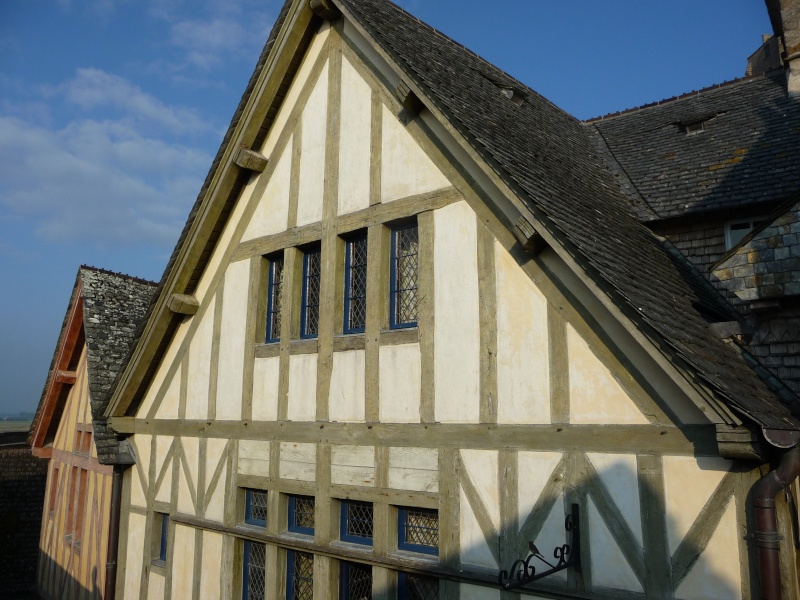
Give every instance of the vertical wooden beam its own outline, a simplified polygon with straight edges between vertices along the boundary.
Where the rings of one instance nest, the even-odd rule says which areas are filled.
[[[421,386],[420,413],[421,423],[431,423],[435,421],[435,395],[434,332],[435,318],[434,295],[434,225],[433,210],[418,214],[419,251],[418,268],[418,322],[421,358]]]
[[[118,551],[117,562],[117,576],[115,590],[115,594],[117,598],[123,598],[126,578],[127,552],[127,541],[130,533],[129,528],[129,523],[131,503],[132,481],[132,468],[127,468],[123,473],[123,487],[121,497],[121,513],[119,535],[120,542]]]
[[[385,502],[375,502],[373,506],[373,526],[374,530],[373,543],[373,551],[376,556],[385,557],[394,549],[394,540],[396,540],[396,530],[393,534],[392,515],[397,513]],[[378,445],[375,448],[375,486],[379,489],[388,488],[389,452],[389,447]]]
[[[569,423],[570,415],[569,392],[569,361],[566,330],[566,321],[555,306],[548,302],[547,307],[548,336],[549,344],[550,401],[552,423]]]
[[[192,575],[193,579],[192,584],[192,596],[194,600],[203,600],[205,595],[200,589],[202,566],[203,544],[203,539],[204,537],[202,529],[197,528],[195,531],[194,554],[193,558],[194,560]]]
[[[567,569],[567,584],[570,589],[586,592],[591,591],[591,570],[588,507],[588,481],[585,464],[588,459],[580,452],[573,451],[565,454],[565,467],[564,472],[567,479],[564,488],[564,515],[568,514],[571,510],[571,505],[576,502],[581,508],[580,522],[581,548],[581,571],[577,572],[572,569]]]
[[[382,147],[382,117],[383,105],[380,96],[377,91],[373,90],[371,98],[371,109],[370,166],[370,205],[380,204],[381,198]]]
[[[760,593],[756,560],[757,555],[755,542],[750,532],[755,531],[755,519],[752,504],[747,501],[749,493],[755,483],[763,474],[756,468],[737,473],[735,477],[734,490],[734,500],[736,504],[737,528],[737,535],[739,542],[739,553],[741,572],[741,594],[742,598],[758,597]]]
[[[643,535],[645,578],[645,592],[647,597],[669,599],[673,598],[673,589],[671,573],[671,565],[667,534],[666,507],[662,456],[645,454],[637,456],[637,463],[639,490],[641,523]]]
[[[283,289],[282,288],[280,347],[277,420],[286,420],[288,415],[288,400],[291,351],[291,340],[299,337],[300,328],[299,311],[302,286],[302,271],[303,253],[295,248],[286,248],[284,254]]]
[[[265,329],[260,326],[265,324],[266,309],[265,305],[266,293],[265,276],[267,272],[267,262],[262,256],[257,256],[250,259],[250,263],[243,356],[242,413],[242,419],[248,421],[252,419],[252,408],[255,356],[255,344],[263,339],[257,339],[257,332]]]
[[[396,572],[384,567],[372,566],[372,600],[395,600],[396,596]]]
[[[379,418],[379,374],[380,330],[388,328],[388,318],[389,232],[382,224],[369,226],[368,235],[367,294],[367,308],[365,332],[365,394],[366,402],[365,413],[367,422],[377,422]]]
[[[330,444],[318,444],[316,448],[316,485],[314,539],[317,544],[327,544],[332,540],[337,538],[335,530],[336,524],[334,501],[330,498],[332,452]]]
[[[208,407],[208,419],[213,421],[216,417],[216,400],[218,384],[219,364],[220,345],[223,311],[224,287],[224,277],[220,279],[215,295],[214,315],[212,339]]]
[[[290,170],[289,201],[288,208],[287,229],[291,229],[297,226],[297,217],[299,196],[300,178],[300,172],[302,149],[302,119],[298,118],[295,121],[295,127],[292,139],[292,150]]]
[[[450,571],[457,572],[460,565],[460,486],[459,482],[461,477],[460,468],[459,451],[455,448],[440,448],[439,453],[438,469],[439,473],[439,530],[440,534],[439,557],[440,564]]]
[[[480,342],[480,423],[497,423],[497,312],[494,237],[487,227],[478,221],[477,226],[477,258],[479,297]]]
[[[186,415],[186,410],[189,368],[189,358],[188,345],[187,347],[187,351],[183,353],[183,356],[181,360],[181,371],[179,393],[179,402],[178,411],[179,419],[185,419]]]

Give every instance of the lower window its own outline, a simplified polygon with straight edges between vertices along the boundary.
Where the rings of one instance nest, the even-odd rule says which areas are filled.
[[[312,600],[313,596],[313,554],[293,551],[287,551],[287,575],[286,596],[287,600]]]
[[[346,562],[341,563],[339,600],[370,600],[372,597],[372,571],[371,566],[358,563]]]
[[[439,581],[437,578],[407,573],[398,573],[398,600],[439,600]]]
[[[245,541],[244,546],[243,577],[243,600],[262,600],[265,596],[266,581],[265,577],[266,545],[254,542]]]

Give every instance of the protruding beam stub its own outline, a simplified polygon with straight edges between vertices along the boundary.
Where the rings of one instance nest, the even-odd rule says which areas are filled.
[[[176,314],[187,315],[192,315],[196,314],[199,308],[199,302],[195,297],[188,295],[174,293],[169,300],[169,310]]]
[[[243,146],[236,149],[233,156],[233,162],[238,166],[244,169],[254,171],[260,173],[265,170],[268,160],[266,157],[259,153],[248,149]]]
[[[402,105],[405,113],[408,118],[413,118],[417,116],[424,106],[422,102],[414,92],[413,92],[405,81],[400,80],[394,90],[394,96]]]
[[[716,424],[716,438],[720,454],[723,458],[743,460],[753,460],[764,461],[766,457],[759,443],[758,431],[745,426],[735,426],[720,424]]]
[[[330,21],[338,19],[341,15],[341,13],[331,0],[309,0],[309,7],[313,13],[322,18]]]
[[[513,233],[518,242],[522,245],[523,249],[529,254],[536,256],[546,247],[546,242],[542,237],[535,229],[532,223],[524,216],[520,216],[515,224],[513,228]]]
[[[76,371],[61,370],[56,371],[56,382],[61,384],[72,385],[76,382],[77,376]]]

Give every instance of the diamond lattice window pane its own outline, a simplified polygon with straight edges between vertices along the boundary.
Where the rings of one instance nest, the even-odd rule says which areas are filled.
[[[313,529],[314,527],[315,516],[314,511],[314,497],[299,496],[295,496],[294,525],[298,527]]]
[[[303,324],[303,335],[310,336],[318,334],[319,322],[320,287],[321,275],[321,256],[319,250],[306,253],[306,275],[304,300],[305,314],[305,321]]]
[[[313,596],[313,555],[309,553],[297,552],[292,552],[293,568],[291,586],[291,600],[312,600]]]
[[[364,502],[347,502],[347,516],[346,531],[347,535],[368,539],[372,539],[373,535],[373,504]]]
[[[438,579],[414,574],[406,574],[406,600],[439,600],[439,583]]]
[[[370,600],[372,597],[372,570],[370,566],[349,562],[345,563],[347,588],[344,595],[344,600]]]
[[[347,330],[359,330],[365,328],[366,317],[367,271],[367,241],[366,236],[348,241],[348,279],[349,287],[347,291],[348,295],[348,313]]]
[[[418,259],[418,230],[416,226],[403,229],[399,229],[394,232],[395,238],[394,288],[394,324],[404,324],[415,323],[417,319]]]
[[[283,259],[276,259],[271,262],[270,285],[270,298],[269,302],[270,312],[268,316],[268,332],[267,337],[268,341],[276,341],[279,339],[281,326],[281,307],[282,295],[283,273]]]
[[[405,543],[438,548],[439,542],[439,532],[438,511],[429,509],[408,509],[406,513],[405,532],[406,536]]]
[[[250,542],[246,542],[248,546],[249,559],[246,566],[247,570],[246,576],[247,594],[247,598],[260,599],[265,598],[265,574],[266,548],[264,544]]]
[[[267,492],[259,490],[248,490],[249,510],[247,521],[266,522],[267,516]]]

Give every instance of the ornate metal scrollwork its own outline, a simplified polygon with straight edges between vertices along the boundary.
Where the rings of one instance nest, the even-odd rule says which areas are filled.
[[[499,574],[499,585],[506,590],[511,590],[525,585],[571,567],[580,572],[580,530],[579,507],[576,503],[571,505],[571,513],[565,517],[565,530],[571,533],[570,543],[555,547],[553,553],[555,564],[546,559],[533,542],[528,542],[530,553],[523,559],[519,559],[514,562],[510,570],[501,570]],[[551,568],[547,570],[537,573],[536,566],[532,564],[535,559]]]

